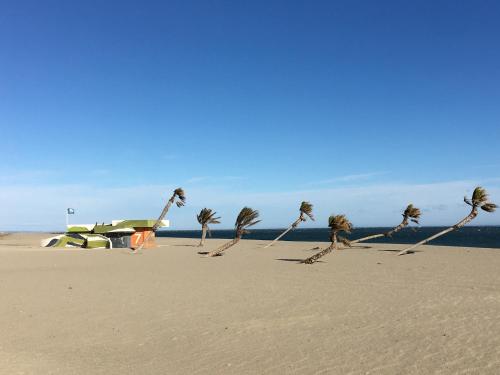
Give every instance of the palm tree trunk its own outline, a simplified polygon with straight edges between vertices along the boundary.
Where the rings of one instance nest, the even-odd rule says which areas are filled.
[[[350,240],[351,244],[353,244],[366,241],[371,239],[383,237],[390,237],[395,233],[406,227],[409,223],[407,219],[404,219],[400,224],[389,231],[385,233],[378,234],[372,235],[355,240],[351,241]]]
[[[241,238],[239,237],[235,237],[234,239],[228,242],[221,246],[217,249],[208,253],[207,255],[208,257],[212,257],[220,254],[224,251],[236,244],[236,243],[240,241]]]
[[[322,257],[336,249],[337,249],[337,237],[335,233],[333,236],[333,240],[330,246],[329,246],[321,251],[310,257],[302,261],[301,263],[308,264],[312,264]]]
[[[409,222],[408,219],[404,219],[399,225],[384,234],[385,237],[390,237],[395,233],[399,232],[399,231],[407,226],[408,226]]]
[[[207,232],[207,227],[208,226],[204,225],[202,227],[202,234],[200,244],[197,246],[201,247],[205,245],[204,244]]]
[[[370,240],[371,239],[383,237],[386,235],[382,234],[374,234],[376,235],[372,235],[355,240],[351,241],[350,240],[351,244],[353,244]]]
[[[263,248],[267,248],[271,246],[276,242],[279,240],[287,233],[291,230],[295,228],[301,222],[301,218],[299,218],[283,232],[270,243]]]
[[[445,234],[462,227],[474,219],[478,214],[477,207],[473,207],[469,215],[459,222],[453,226],[421,241],[409,247],[398,253],[398,256],[407,254],[417,247],[424,244]]]
[[[169,210],[169,209],[175,200],[175,195],[173,195],[168,201],[152,228],[152,231],[148,233],[148,234],[144,240],[141,244],[135,251],[139,251],[143,248],[144,244],[148,241],[151,235],[153,235],[159,227],[161,224],[161,222],[164,218]]]

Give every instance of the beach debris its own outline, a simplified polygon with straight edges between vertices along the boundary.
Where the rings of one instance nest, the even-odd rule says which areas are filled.
[[[463,219],[459,222],[453,226],[435,234],[405,249],[398,253],[398,255],[404,255],[413,252],[413,249],[443,235],[452,231],[460,228],[464,226],[475,218],[479,213],[478,209],[480,208],[485,211],[490,213],[496,211],[497,205],[488,201],[488,195],[485,189],[481,187],[476,187],[473,192],[471,199],[464,197],[464,201],[467,205],[471,206],[471,210],[469,214]]]
[[[295,229],[301,222],[305,222],[307,219],[307,217],[314,221],[314,217],[312,213],[313,205],[307,201],[303,201],[299,209],[300,214],[297,220],[293,222],[290,226],[271,242],[263,248],[267,248],[271,246],[276,242],[279,240],[287,233],[291,230]]]
[[[412,222],[418,224],[419,224],[419,219],[421,215],[421,212],[419,208],[413,206],[413,204],[409,204],[406,208],[402,215],[403,219],[400,224],[389,231],[384,233],[376,234],[368,236],[358,239],[351,241],[351,244],[354,244],[372,239],[383,237],[390,238],[393,234],[398,232],[409,225],[411,221]]]
[[[343,245],[350,247],[350,242],[345,238],[338,236],[338,233],[344,231],[342,232],[350,233],[353,228],[351,223],[345,215],[331,215],[328,221],[328,225],[331,229],[330,232],[330,237],[331,245],[310,257],[300,262],[306,264],[312,264],[322,257],[334,250],[339,250],[338,244],[339,240]]]
[[[228,249],[240,241],[243,235],[250,233],[247,228],[256,224],[262,220],[256,220],[259,216],[259,212],[248,207],[244,207],[240,212],[236,220],[235,225],[235,235],[234,239],[228,242],[221,246],[217,249],[206,254],[209,258],[210,257],[221,255],[224,251]]]
[[[148,241],[154,234],[161,225],[162,222],[169,210],[172,204],[175,203],[177,207],[181,207],[185,205],[186,198],[184,190],[182,188],[178,188],[174,190],[172,195],[163,209],[160,215],[153,226],[151,231],[147,235],[144,240],[135,250],[140,251]]]
[[[91,249],[100,248],[135,248],[143,245],[148,248],[155,248],[156,244],[153,229],[156,224],[159,227],[169,227],[169,220],[163,220],[159,223],[154,220],[114,220],[109,224],[83,224],[67,225],[67,233],[45,239],[41,241],[41,247],[48,247],[85,248]]]
[[[202,234],[200,242],[198,246],[201,247],[204,245],[205,239],[207,232],[210,237],[211,237],[211,233],[208,224],[218,224],[220,223],[219,219],[221,218],[219,217],[215,217],[216,213],[216,212],[211,209],[205,208],[203,208],[197,216],[197,220],[202,226]]]

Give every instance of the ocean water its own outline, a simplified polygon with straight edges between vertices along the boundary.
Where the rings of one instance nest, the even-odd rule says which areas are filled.
[[[447,246],[500,248],[500,226],[466,226],[436,239],[429,244]],[[447,227],[420,227],[418,228],[406,228],[399,232],[394,234],[392,238],[383,238],[371,240],[372,243],[395,243],[410,244],[415,243],[436,233]],[[284,236],[281,240],[286,241],[329,241],[329,228],[321,228],[303,229],[297,228]],[[272,240],[277,236],[285,229],[255,229],[243,237],[247,239]],[[200,238],[201,234],[201,230],[163,230],[156,233],[158,237]],[[350,240],[374,234],[385,232],[392,228],[380,227],[374,228],[358,228],[353,230],[351,234],[347,236]],[[234,230],[212,230],[212,238],[229,239],[234,237]]]

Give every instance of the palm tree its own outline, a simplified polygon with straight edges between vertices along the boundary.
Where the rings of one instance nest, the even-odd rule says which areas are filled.
[[[497,205],[488,201],[488,195],[485,189],[481,187],[476,187],[473,192],[471,200],[464,196],[464,201],[467,205],[471,206],[471,212],[463,219],[459,222],[453,226],[434,235],[411,246],[398,253],[398,255],[404,255],[414,251],[412,250],[421,245],[426,243],[447,233],[462,227],[474,219],[478,214],[478,207],[487,212],[493,212],[497,209]]]
[[[314,221],[314,217],[312,213],[313,206],[310,202],[303,201],[301,204],[299,211],[300,211],[300,214],[296,221],[295,221],[283,232],[270,243],[263,248],[267,248],[271,246],[291,230],[295,229],[301,222],[305,222],[307,219],[307,217]]]
[[[331,245],[314,255],[302,261],[302,263],[308,264],[312,264],[322,257],[334,250],[338,249],[338,241],[342,242],[345,246],[350,246],[350,242],[346,239],[337,235],[339,232],[343,231],[347,233],[350,233],[353,227],[350,221],[346,217],[345,215],[332,215],[329,217],[328,226],[331,228],[330,233],[330,237]]]
[[[144,240],[141,244],[136,250],[137,251],[141,250],[146,242],[148,241],[150,237],[160,226],[162,221],[166,215],[174,201],[177,207],[181,207],[185,205],[186,198],[184,192],[182,188],[178,188],[174,190],[173,194],[165,206],[157,220],[152,228],[152,231],[148,233],[148,234]]]
[[[207,208],[203,208],[197,216],[198,223],[199,222],[202,226],[202,235],[200,243],[198,246],[202,247],[204,245],[205,239],[208,230],[209,237],[210,236],[211,236],[210,228],[209,228],[208,224],[218,224],[220,223],[219,219],[221,218],[219,217],[215,217],[216,213],[216,212],[211,211],[213,210]]]
[[[371,239],[383,237],[391,237],[395,233],[408,226],[410,221],[419,224],[418,220],[421,215],[421,210],[413,206],[413,204],[409,204],[405,210],[402,215],[403,219],[401,223],[386,233],[376,234],[365,237],[351,241],[349,243],[353,244],[366,241]]]
[[[240,212],[236,220],[235,225],[235,235],[234,239],[228,242],[221,246],[217,249],[213,251],[208,253],[207,256],[212,257],[220,254],[226,250],[240,241],[243,234],[246,234],[250,232],[246,228],[254,225],[261,221],[256,219],[259,217],[259,212],[248,207],[244,207]]]

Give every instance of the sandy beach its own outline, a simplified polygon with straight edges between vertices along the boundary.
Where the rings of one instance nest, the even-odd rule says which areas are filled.
[[[197,255],[196,239],[159,239],[160,248],[132,255],[127,249],[101,250],[40,248],[37,243],[48,234],[12,234],[0,238],[0,288],[2,297],[0,331],[0,374],[396,374],[500,374],[500,251],[491,249],[423,246],[418,253],[402,257],[394,256],[403,245],[383,245],[339,251],[323,258],[323,262],[312,265],[297,264],[297,260],[308,256],[325,243],[281,242],[269,249],[262,249],[265,242],[245,240],[220,257],[208,258]],[[208,240],[205,249],[210,251],[225,240]]]

